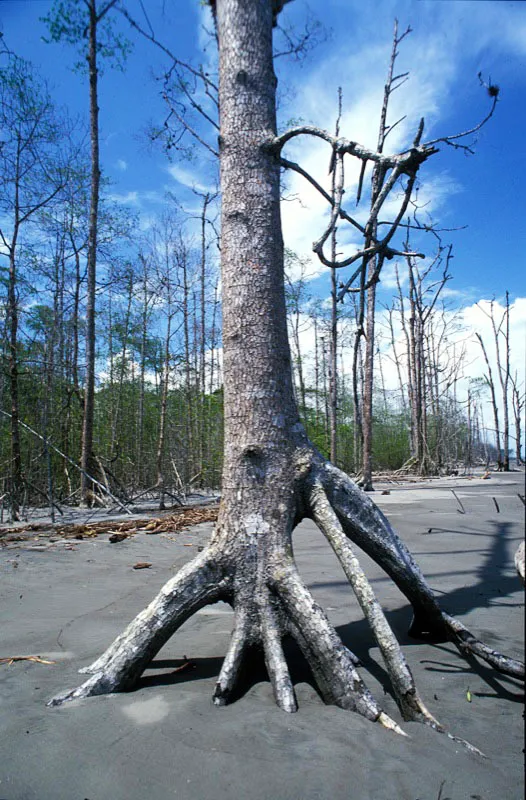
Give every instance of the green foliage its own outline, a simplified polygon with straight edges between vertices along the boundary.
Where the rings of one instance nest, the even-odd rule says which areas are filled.
[[[55,0],[51,9],[41,20],[47,26],[49,37],[43,37],[45,42],[65,43],[75,47],[80,58],[73,66],[76,71],[85,72],[87,68],[86,63],[88,49],[90,17],[87,4],[84,0]],[[99,2],[97,7],[97,0],[90,0],[93,5],[97,20],[97,53],[114,68],[123,70],[128,56],[132,50],[132,43],[116,30],[115,18],[110,12],[115,4],[110,2]]]

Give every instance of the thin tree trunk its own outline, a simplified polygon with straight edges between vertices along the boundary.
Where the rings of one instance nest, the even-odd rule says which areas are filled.
[[[95,383],[95,332],[97,243],[99,191],[100,179],[99,150],[97,41],[97,14],[95,0],[89,0],[89,48],[88,52],[91,162],[91,186],[89,220],[87,269],[86,336],[86,364],[84,410],[82,433],[81,460],[81,504],[90,506],[92,489],[88,474],[94,474],[93,445]]]
[[[145,473],[143,461],[144,414],[145,394],[146,349],[148,313],[147,272],[147,261],[141,253],[139,257],[143,267],[143,299],[140,352],[139,383],[139,392],[137,416],[137,457],[136,478],[138,486],[142,488]]]
[[[317,313],[314,317],[314,353],[315,361],[314,368],[315,376],[314,374],[315,382],[315,427],[317,432],[320,421],[320,380],[319,376],[320,372],[319,365],[319,347],[318,326]]]
[[[74,254],[75,262],[75,282],[73,298],[72,321],[72,357],[71,362],[73,389],[76,396],[80,402],[81,396],[78,371],[79,343],[79,317],[81,280],[80,257],[80,253],[75,243],[72,233],[70,231],[70,239]]]
[[[167,330],[165,342],[164,357],[164,370],[161,389],[161,399],[159,425],[159,431],[156,460],[157,480],[157,486],[160,492],[159,509],[164,510],[164,492],[165,484],[163,466],[163,460],[166,432],[167,407],[168,399],[170,371],[170,345],[172,316],[169,312],[167,323]]]
[[[365,337],[366,341],[365,354],[365,378],[363,388],[363,435],[362,488],[366,491],[373,491],[372,472],[373,424],[373,405],[375,338],[376,277],[383,267],[383,258],[381,254],[369,260],[365,259],[361,269],[364,277],[366,273],[369,286],[367,290],[367,303]],[[397,56],[397,47],[401,40],[398,36],[398,23],[395,19],[391,55],[384,90],[377,145],[377,152],[382,153],[389,129],[387,125],[387,113],[391,94],[396,87],[392,85],[399,76],[393,78],[393,71]],[[385,180],[385,170],[381,164],[376,163],[373,168],[371,187],[370,209],[374,207]],[[377,223],[376,218],[372,224],[367,225],[365,247],[369,247],[373,238],[377,237]]]
[[[362,476],[361,485],[364,491],[373,491],[372,470],[373,424],[373,398],[374,376],[375,338],[375,317],[376,295],[376,286],[373,282],[367,292],[367,304],[365,346],[365,363],[363,393],[363,414],[362,418],[363,426]],[[369,263],[368,270],[368,278],[372,278],[376,268],[376,259],[372,259]]]
[[[495,348],[497,364],[497,370],[501,387],[503,410],[503,442],[502,465],[503,471],[509,472],[509,419],[508,396],[510,370],[509,317],[510,313],[509,296],[509,292],[506,290],[506,303],[503,318],[498,328],[495,323],[493,301],[491,305],[491,319],[494,336]],[[502,361],[499,337],[501,334],[504,339],[504,365]]]
[[[207,447],[208,433],[206,418],[206,269],[207,265],[206,252],[206,219],[207,209],[211,199],[207,192],[203,198],[201,216],[201,253],[200,276],[200,319],[199,342],[199,387],[198,391],[199,401],[199,469],[202,486],[205,474],[205,465],[208,459]]]
[[[502,463],[502,456],[499,415],[494,382],[491,368],[484,342],[480,334],[477,331],[476,335],[482,350],[487,369],[486,383],[490,391],[493,416],[494,420],[497,455],[497,461],[499,468]]]
[[[10,506],[13,520],[18,520],[22,498],[23,478],[19,418],[19,383],[18,360],[18,314],[16,252],[18,233],[18,226],[15,221],[14,231],[9,250],[9,264],[7,306],[9,352],[8,361],[10,395],[11,423]]]
[[[110,452],[112,457],[115,452],[123,402],[123,395],[126,372],[126,363],[130,323],[132,302],[133,298],[133,276],[130,272],[128,284],[128,295],[124,323],[120,369],[119,374],[118,394],[112,410],[113,414],[113,420],[111,432]]]
[[[337,426],[338,392],[337,348],[338,344],[338,286],[336,269],[331,267],[331,309],[330,332],[329,365],[329,401],[330,459],[332,463],[337,464]],[[337,255],[337,226],[335,226],[331,234],[331,261],[336,263]],[[335,137],[339,136],[342,107],[342,91],[340,86],[338,92],[338,112],[335,129]],[[331,195],[334,203],[336,199],[336,169],[332,168],[332,176]]]
[[[512,404],[514,416],[515,434],[516,466],[520,466],[523,462],[522,453],[522,415],[525,403],[525,395],[520,393],[517,373],[514,378],[509,377],[512,385]]]

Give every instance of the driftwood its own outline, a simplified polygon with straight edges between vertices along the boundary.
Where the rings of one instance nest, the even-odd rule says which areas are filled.
[[[514,560],[517,571],[524,585],[526,583],[525,578],[525,543],[523,540],[515,554]]]

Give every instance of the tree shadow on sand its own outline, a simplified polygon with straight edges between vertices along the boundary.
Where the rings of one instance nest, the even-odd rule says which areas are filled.
[[[451,532],[489,538],[490,543],[483,561],[471,574],[473,579],[471,583],[440,594],[440,602],[443,609],[453,616],[461,616],[477,608],[490,608],[494,600],[501,600],[517,592],[520,586],[518,577],[510,569],[509,544],[514,538],[511,523],[491,522],[493,530],[490,534],[456,530]],[[499,674],[472,656],[462,657],[452,644],[436,642],[432,644],[437,652],[437,659],[420,660],[427,670],[444,674],[459,673],[475,675],[486,683],[492,693],[474,692],[475,696],[496,697],[522,703],[524,699],[521,682],[508,676]],[[151,663],[134,688],[138,690],[147,687],[174,685],[190,681],[211,680],[218,676],[223,661],[222,657],[189,658],[158,658]],[[390,680],[376,652],[374,658],[370,651],[377,647],[369,625],[364,618],[335,628],[344,644],[351,649],[360,660],[363,666],[382,686],[386,693],[392,694]],[[257,684],[269,681],[261,649],[254,647],[247,650],[242,674],[231,701],[238,700]],[[283,645],[293,684],[306,683],[318,691],[315,679],[297,644],[288,636]],[[412,615],[411,605],[407,605],[385,613],[400,644],[405,648],[423,644],[407,635]],[[349,584],[345,581],[336,580],[331,582],[315,583],[314,587],[348,588],[349,602],[354,602]],[[433,528],[432,534],[440,534],[445,529]],[[518,606],[520,602],[510,602],[509,605]],[[452,663],[451,657],[456,658],[456,663]]]

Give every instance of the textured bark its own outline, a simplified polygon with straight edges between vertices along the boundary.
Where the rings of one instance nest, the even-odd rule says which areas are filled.
[[[98,21],[95,0],[90,0],[88,5],[89,25],[89,45],[88,56],[91,157],[91,189],[89,219],[87,265],[86,335],[86,367],[81,456],[81,502],[86,505],[91,505],[92,487],[88,475],[94,473],[93,464],[93,437],[95,381],[95,333],[96,287],[97,233],[100,175],[99,154],[97,42],[97,27]]]
[[[52,706],[74,698],[129,689],[169,637],[201,606],[221,599],[230,603],[235,611],[231,643],[216,684],[214,700],[219,706],[229,701],[249,646],[262,647],[277,703],[284,711],[295,711],[296,701],[281,642],[285,634],[293,635],[307,660],[325,700],[356,712],[401,734],[399,726],[383,712],[357,672],[357,658],[344,646],[327,617],[301,580],[294,562],[291,539],[293,528],[304,517],[312,517],[327,537],[347,573],[383,653],[404,718],[417,719],[442,730],[420,700],[403,655],[348,542],[349,537],[380,563],[414,605],[415,614],[414,633],[448,636],[467,652],[474,651],[494,664],[498,656],[472,637],[461,625],[442,612],[416,564],[379,509],[347,476],[323,459],[308,442],[294,402],[291,363],[286,326],[282,241],[279,205],[279,166],[266,145],[275,135],[275,80],[272,64],[273,5],[267,0],[219,0],[216,7],[220,54],[222,230],[222,275],[224,324],[225,446],[222,501],[218,521],[210,546],[178,573],[96,662],[83,671],[92,675],[82,686],[51,701]],[[518,675],[522,666],[501,656],[497,668]]]

